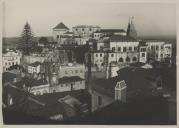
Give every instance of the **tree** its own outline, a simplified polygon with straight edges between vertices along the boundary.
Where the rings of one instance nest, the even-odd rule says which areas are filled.
[[[28,55],[30,53],[31,49],[33,46],[33,34],[30,26],[28,22],[27,21],[22,32],[21,37],[21,43],[20,48],[23,52],[24,54]]]

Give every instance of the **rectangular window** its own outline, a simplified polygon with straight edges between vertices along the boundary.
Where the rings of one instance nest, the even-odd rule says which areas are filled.
[[[98,54],[96,54],[96,57],[98,57]]]
[[[138,46],[134,47],[134,50],[137,51],[138,47],[136,47]]]
[[[132,47],[129,47],[129,51],[132,51]]]
[[[118,47],[118,51],[121,52],[121,47]]]
[[[126,52],[126,47],[123,47],[123,52]]]
[[[97,98],[97,102],[100,107],[102,104],[102,96],[98,96]]]
[[[111,57],[114,57],[114,54],[111,54]]]
[[[100,57],[102,57],[102,54],[100,54]]]
[[[80,70],[80,73],[83,73],[83,70]]]
[[[142,53],[142,57],[145,57],[145,53]]]
[[[112,51],[115,51],[115,47],[112,47]]]
[[[161,49],[163,49],[163,46],[161,46]]]
[[[158,48],[160,47],[156,46],[156,50],[160,49]]]
[[[154,50],[154,46],[151,46],[151,50]]]

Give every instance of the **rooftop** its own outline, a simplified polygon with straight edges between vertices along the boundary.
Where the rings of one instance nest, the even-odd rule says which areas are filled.
[[[117,35],[113,35],[110,37],[110,41],[113,42],[136,42],[137,40],[135,38],[128,36]]]
[[[58,25],[53,28],[54,29],[64,29],[68,30],[70,29],[66,26],[65,26],[61,21]]]
[[[123,29],[101,29],[101,32],[125,32],[125,30]]]
[[[58,79],[59,81],[59,83],[67,83],[79,81],[85,80],[83,79],[78,76],[73,76],[71,77],[63,77]]]
[[[72,28],[83,28],[92,27],[95,28],[93,27],[97,28],[96,27],[99,28],[101,27],[98,26],[86,25],[78,25]]]
[[[30,64],[29,66],[36,67],[40,65],[41,65],[41,63],[37,61],[35,62]]]
[[[99,92],[109,96],[112,97],[114,97],[114,90],[116,85],[118,81],[124,80],[127,86],[127,96],[128,100],[139,99],[146,97],[150,97],[152,94],[151,95],[152,87],[151,80],[149,77],[151,76],[156,77],[157,75],[153,69],[147,69],[149,70],[138,68],[131,68],[127,67],[127,68],[120,69],[119,73],[119,77],[115,77],[107,79],[105,78],[100,78],[93,81],[92,88],[93,89]]]
[[[89,122],[93,122],[93,124],[101,124],[106,125],[104,124],[127,125],[149,125],[170,124],[175,124],[177,123],[170,120],[169,122],[168,109],[168,102],[166,102],[163,98],[159,96],[160,97],[150,98],[146,99],[142,101],[131,103],[125,103],[118,101],[115,102],[111,104],[92,113],[90,117],[86,119],[88,123]]]
[[[63,34],[73,34],[73,32],[69,32],[69,31],[65,33]]]

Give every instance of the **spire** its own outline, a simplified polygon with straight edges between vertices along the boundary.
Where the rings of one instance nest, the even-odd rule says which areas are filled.
[[[134,17],[132,16],[133,17],[129,17],[129,21],[127,31],[127,36],[128,36],[132,37],[136,39],[137,37],[137,33],[134,25],[133,20]]]

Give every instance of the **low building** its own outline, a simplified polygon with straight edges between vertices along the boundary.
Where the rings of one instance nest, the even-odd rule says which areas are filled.
[[[41,65],[41,63],[37,61],[28,65],[28,73],[32,74],[35,73],[37,74],[40,73]]]
[[[30,88],[30,93],[34,94],[35,95],[43,95],[51,92],[49,90],[50,85],[47,83],[42,82],[40,85],[36,85]]]
[[[146,43],[147,47],[147,51],[149,55],[149,59],[150,58],[157,61],[161,61],[164,57],[164,46],[165,42],[164,41],[152,40],[147,40]]]
[[[62,35],[59,40],[58,44],[59,46],[70,45],[82,45],[82,41],[80,36],[72,36],[66,35]]]
[[[70,29],[66,26],[65,26],[61,21],[58,25],[53,28],[53,37],[54,41],[58,42],[59,38],[60,40],[61,35],[62,35],[68,32],[69,30]]]
[[[71,91],[78,90],[82,90],[86,89],[85,83],[85,79],[83,79],[78,76],[74,76],[70,77],[67,77],[59,78],[57,84],[55,85],[51,85],[49,89],[50,94],[51,93],[60,92]]]
[[[100,28],[99,26],[91,26],[83,25],[80,25],[73,27],[72,30],[75,36],[76,35],[77,35],[83,38],[89,38],[87,39],[92,38],[92,34],[96,31],[101,29]]]
[[[171,58],[172,56],[172,44],[171,43],[167,43],[165,44],[164,45],[164,58],[168,58],[166,57]]]
[[[123,102],[126,102],[126,88],[127,86],[124,80],[119,80],[118,77],[112,77],[114,78],[104,79],[106,78],[99,79],[95,79],[97,80],[93,81],[92,92],[92,111],[94,111],[98,109],[108,105],[115,101],[115,100],[119,100]]]
[[[23,63],[25,64],[29,64],[34,63],[38,61],[38,62],[43,63],[44,62],[46,58],[46,54],[40,53],[42,54],[38,54],[24,55],[23,58]]]
[[[28,115],[29,117],[31,116],[36,118],[40,120],[39,122],[37,120],[37,123],[48,121],[57,121],[60,123],[59,121],[67,121],[80,115],[81,116],[85,114],[89,111],[89,100],[85,101],[80,99],[82,98],[80,97],[87,97],[88,94],[84,92],[85,93],[78,92],[80,91],[70,92],[51,94],[49,94],[36,96],[19,88],[14,85],[9,83],[4,89],[3,92],[3,104],[6,105],[6,108],[10,108],[10,110],[17,110],[15,111],[21,110],[18,112]]]
[[[161,95],[160,92],[158,92],[156,85],[157,82],[155,82],[149,78],[150,76],[157,77],[157,74],[151,69],[147,69],[137,68],[139,69],[134,68],[130,68],[126,67],[128,68],[123,68],[118,71],[118,76],[110,77],[99,78],[95,79],[95,77],[92,81],[91,91],[92,99],[92,111],[95,111],[112,103],[116,101],[116,98],[123,102],[134,102],[150,98],[152,97]]]
[[[58,74],[58,78],[66,77],[79,76],[79,77],[84,79],[85,77],[85,65],[81,64],[74,63],[70,63],[66,65],[60,65],[59,68]]]
[[[3,62],[2,60],[3,70],[4,71],[5,71],[10,67],[14,65],[20,65],[21,59],[21,54],[19,52],[12,50],[7,50],[6,53],[3,53],[2,58]]]

